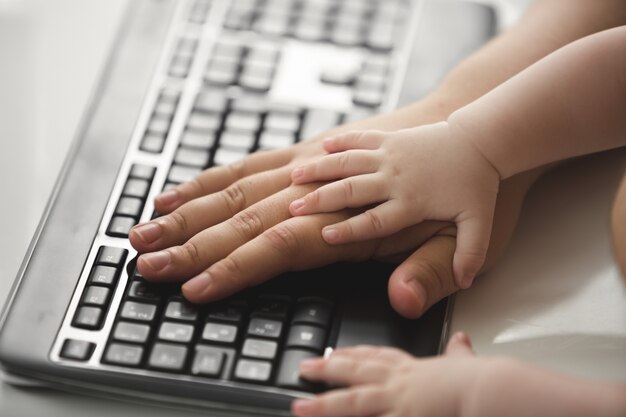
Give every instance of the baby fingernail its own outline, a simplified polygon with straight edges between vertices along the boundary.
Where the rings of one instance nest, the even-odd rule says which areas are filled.
[[[160,270],[167,266],[170,263],[171,257],[170,253],[166,251],[158,251],[160,252],[149,253],[141,255],[140,259],[147,263],[150,268],[155,271]]]
[[[161,227],[159,224],[152,222],[147,223],[136,226],[132,229],[139,237],[143,242],[147,244],[151,243],[155,241],[160,237],[162,232]]]
[[[188,292],[192,292],[194,293],[201,292],[210,284],[211,280],[210,275],[206,272],[204,272],[199,275],[193,278],[188,281],[183,285],[183,289]]]
[[[305,204],[305,200],[303,199],[299,199],[294,201],[290,204],[290,209],[293,211],[297,211],[301,209]]]
[[[293,408],[293,412],[297,415],[302,415],[303,417],[307,413],[311,411],[313,407],[313,401],[312,401],[308,399],[299,399],[294,401],[292,408]]]
[[[171,189],[160,194],[155,197],[155,200],[159,203],[167,206],[175,202],[179,197],[179,192],[173,189]]]
[[[322,231],[322,235],[324,239],[328,242],[333,242],[337,241],[339,237],[339,233],[336,229],[332,228],[324,228]]]

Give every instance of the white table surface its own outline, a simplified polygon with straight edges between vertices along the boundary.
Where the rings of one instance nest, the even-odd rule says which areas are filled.
[[[546,176],[531,191],[511,244],[494,270],[478,279],[473,288],[457,296],[451,329],[467,331],[472,337],[477,351],[484,355],[500,354],[513,355],[549,368],[592,378],[626,381],[626,289],[611,255],[609,213],[612,196],[626,164],[626,152],[616,152],[574,162]],[[91,90],[96,80],[127,0],[55,0],[0,0],[0,221],[0,307],[4,302],[44,207]],[[18,388],[0,383],[0,416],[82,416],[86,412],[93,416],[127,415],[140,416],[192,416],[206,413],[161,408],[79,396],[50,390]]]

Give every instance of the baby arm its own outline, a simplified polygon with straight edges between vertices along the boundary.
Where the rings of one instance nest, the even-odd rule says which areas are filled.
[[[475,356],[468,337],[458,332],[451,338],[444,357],[418,359],[396,349],[361,346],[338,350],[327,359],[316,359],[302,363],[300,368],[302,377],[347,387],[327,392],[312,399],[298,400],[293,403],[291,412],[298,417],[362,417],[389,416],[412,417],[497,417],[506,416],[583,417],[592,416],[603,417],[624,416],[626,412],[626,385],[586,381],[542,370],[515,360],[506,358],[483,358]]]

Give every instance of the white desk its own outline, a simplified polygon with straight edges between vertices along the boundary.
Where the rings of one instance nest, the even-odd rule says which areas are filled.
[[[476,350],[482,354],[510,354],[562,371],[598,378],[626,380],[626,292],[610,254],[608,215],[612,193],[625,166],[626,153],[620,152],[575,163],[544,178],[531,193],[511,245],[495,269],[478,280],[472,289],[458,295],[452,327],[465,330],[473,337]],[[0,304],[4,301],[38,221],[107,51],[126,0],[56,0],[0,0],[0,97],[0,264]],[[17,388],[0,383],[0,415],[9,417],[32,416],[82,416],[86,412],[94,416],[126,415],[141,416],[181,416],[205,414],[192,411],[174,410],[78,396],[49,390]]]

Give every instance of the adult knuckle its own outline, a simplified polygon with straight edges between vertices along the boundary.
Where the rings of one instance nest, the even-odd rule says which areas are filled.
[[[183,215],[178,211],[174,211],[167,216],[173,224],[176,229],[183,232],[187,232],[189,229],[189,225],[187,220],[185,216]]]
[[[202,259],[201,258],[200,251],[197,245],[194,241],[188,241],[179,247],[180,253],[184,259],[188,260],[197,265],[201,263]]]
[[[259,235],[263,231],[264,227],[262,219],[257,210],[249,209],[240,212],[231,218],[231,222],[234,229],[245,238],[249,240]]]
[[[243,268],[239,262],[235,258],[231,257],[226,257],[215,266],[222,268],[226,275],[230,277],[233,281],[237,282],[239,287],[247,287],[249,283],[242,281],[243,273]]]
[[[246,206],[246,198],[245,193],[240,182],[236,182],[228,187],[223,191],[222,195],[226,204],[233,214],[240,211]]]
[[[207,194],[206,186],[199,176],[195,176],[197,177],[192,178],[188,183],[192,191],[199,195],[202,195]]]
[[[287,255],[295,253],[297,249],[299,241],[295,231],[288,225],[284,224],[280,224],[265,232],[264,236],[271,247],[280,252],[287,254]]]

